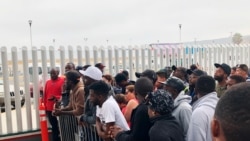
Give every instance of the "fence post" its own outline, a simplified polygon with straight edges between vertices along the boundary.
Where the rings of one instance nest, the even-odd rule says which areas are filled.
[[[82,58],[83,60],[82,53],[82,47],[81,46],[77,46],[77,56],[78,64],[76,64],[81,66],[83,65],[82,61],[83,63]]]
[[[12,127],[12,123],[11,106],[10,96],[9,83],[9,78],[8,78],[9,76],[5,74],[8,74],[8,64],[7,53],[7,49],[6,47],[2,47],[1,50],[2,70],[3,68],[3,83],[5,84],[4,87],[4,92],[5,100],[4,98],[5,105],[6,119],[7,127],[7,131],[8,133],[12,133],[13,132]]]
[[[113,57],[112,48],[110,45],[108,48],[108,58],[109,62],[108,60],[109,64],[109,74],[114,75],[115,75],[114,72],[115,71],[113,67]]]
[[[29,82],[30,82],[29,78],[28,61],[28,54],[27,47],[23,47],[22,50],[22,54],[23,66],[24,82],[25,82],[24,84],[25,92],[26,92],[25,96],[25,100],[26,114],[26,118],[27,130],[32,130],[32,124],[31,107],[30,95]]]
[[[16,118],[17,124],[17,132],[23,131],[22,130],[22,123],[18,121],[22,121],[21,110],[21,103],[20,98],[21,100],[20,91],[19,81],[18,62],[17,53],[17,49],[18,48],[14,47],[12,49],[12,63],[13,69],[14,83],[14,87],[15,101],[16,117],[17,117],[19,118]]]

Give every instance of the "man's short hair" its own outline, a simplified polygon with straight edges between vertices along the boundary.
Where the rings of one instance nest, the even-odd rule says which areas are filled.
[[[240,69],[248,74],[248,66],[245,64],[240,64],[235,67],[239,68],[240,68]]]
[[[110,88],[104,81],[100,80],[98,81],[97,81],[93,83],[89,86],[89,89],[94,91],[96,93],[94,94],[101,95],[107,96],[109,93]]]
[[[120,73],[122,73],[127,77],[129,77],[129,72],[126,70],[124,70]]]
[[[235,80],[236,83],[246,82],[246,79],[243,77],[239,75],[230,75],[229,78],[233,80]]]
[[[248,140],[250,136],[249,132],[250,130],[250,108],[249,104],[250,98],[250,83],[246,82],[234,85],[222,96],[217,104],[215,111],[215,117],[219,122],[221,126],[226,140],[229,141],[239,141]]]
[[[198,78],[196,84],[196,88],[195,88],[198,93],[203,96],[207,94],[215,91],[215,81],[213,77],[206,75],[208,76],[202,76]]]
[[[135,84],[135,93],[144,97],[148,94],[148,93],[153,91],[153,84],[151,80],[149,78],[145,77],[142,77],[138,79],[137,80]]]
[[[80,73],[75,70],[72,70],[67,72],[66,71],[65,75],[68,80],[74,82],[72,83],[77,84],[80,80],[81,75],[79,74]]]
[[[122,73],[118,73],[115,77],[115,82],[117,83],[121,83],[123,81],[127,81],[127,77]]]

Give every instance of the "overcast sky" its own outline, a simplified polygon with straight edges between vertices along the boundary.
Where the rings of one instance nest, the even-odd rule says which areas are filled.
[[[46,46],[53,45],[53,38],[56,46],[63,45],[65,46],[70,45],[76,46],[77,45],[120,45],[156,43],[159,39],[159,42],[180,42],[180,33],[179,24],[182,24],[181,33],[181,40],[184,41],[204,40],[227,37],[237,32],[246,35],[250,35],[250,2],[246,0],[1,0],[0,9],[0,46],[16,46],[20,47],[24,45],[30,46],[30,27],[27,20],[32,20],[32,37],[33,45],[38,46],[44,45]]]

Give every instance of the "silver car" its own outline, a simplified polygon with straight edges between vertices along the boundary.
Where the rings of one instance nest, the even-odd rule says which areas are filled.
[[[5,109],[5,100],[4,87],[3,82],[4,81],[0,80],[0,106],[1,110]],[[16,105],[15,104],[15,99],[14,86],[12,85],[9,86],[10,91],[10,95],[11,101],[12,109],[15,109]],[[20,96],[21,106],[23,106],[25,102],[25,96],[24,91],[22,87],[20,87],[20,94],[19,92]]]

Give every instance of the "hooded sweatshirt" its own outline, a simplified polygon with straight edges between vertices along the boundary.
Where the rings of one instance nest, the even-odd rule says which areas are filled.
[[[70,110],[74,111],[73,112],[74,117],[75,116],[79,116],[83,113],[84,109],[84,87],[82,82],[81,81],[77,83],[75,87],[71,90],[70,95],[70,99],[69,103],[67,107],[64,108]]]
[[[190,120],[192,113],[192,108],[190,104],[189,104],[192,100],[191,96],[185,95],[185,92],[183,91],[182,90],[176,98],[175,97],[174,104],[174,109],[172,113],[174,117],[175,117],[181,128],[184,136],[186,138],[187,133],[189,126]]]
[[[212,92],[198,99],[193,105],[193,111],[189,127],[187,137],[188,141],[212,141],[211,129],[210,124],[211,123],[218,100],[217,94],[216,92]]]

